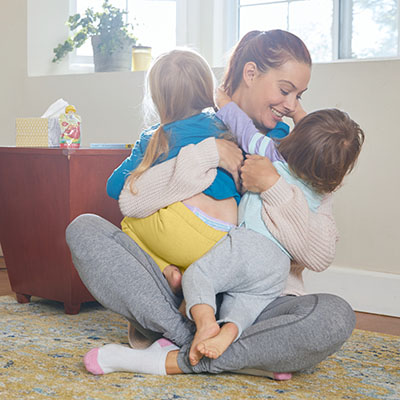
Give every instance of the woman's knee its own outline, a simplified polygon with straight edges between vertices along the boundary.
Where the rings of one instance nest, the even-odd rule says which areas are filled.
[[[77,217],[67,226],[66,230],[66,234],[67,240],[72,237],[82,234],[87,234],[89,231],[91,235],[93,233],[98,233],[107,230],[114,230],[118,227],[116,227],[108,221],[101,217],[97,215],[89,213],[85,213],[87,214],[82,214]]]
[[[89,240],[93,240],[96,234],[98,234],[101,230],[101,225],[108,222],[101,217],[94,214],[82,214],[77,217],[67,226],[65,234],[66,241],[71,250],[77,247],[81,247],[83,243],[85,243]]]
[[[66,231],[66,236],[67,242],[68,242],[78,234],[84,230],[84,228],[91,224],[92,220],[97,217],[96,215],[92,214],[82,214],[77,217],[67,226]]]
[[[355,326],[355,314],[349,303],[342,298],[332,294],[319,294],[317,295],[316,309],[316,315],[315,328],[319,330],[322,335],[327,339],[326,344],[330,343],[331,346],[335,349],[339,348],[351,335]]]

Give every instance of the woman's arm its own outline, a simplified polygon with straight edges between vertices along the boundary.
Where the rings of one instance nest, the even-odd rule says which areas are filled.
[[[309,210],[308,204],[302,191],[296,186],[288,184],[276,171],[272,164],[267,158],[253,155],[247,158],[241,170],[242,184],[245,189],[259,193],[263,202],[262,218],[274,237],[285,246],[296,262],[314,271],[322,271],[328,267],[334,259],[338,234],[332,211],[332,195],[326,195],[316,213]]]
[[[130,217],[143,218],[172,203],[189,198],[205,190],[214,181],[216,174],[216,168],[220,167],[230,172],[237,182],[239,178],[238,171],[243,159],[241,151],[234,143],[221,139],[209,138],[195,145],[189,145],[181,149],[177,157],[157,165],[146,171],[134,184],[135,194],[130,190],[129,184],[125,185],[119,198],[119,203],[122,214]]]
[[[285,246],[288,251],[294,258],[296,262],[313,271],[320,272],[329,267],[334,259],[338,234],[332,211],[333,198],[332,194],[326,195],[316,213],[309,209],[307,202],[301,189],[294,185],[290,185],[281,177],[276,184],[268,191],[261,193],[263,204],[262,216],[264,221],[274,237]]]

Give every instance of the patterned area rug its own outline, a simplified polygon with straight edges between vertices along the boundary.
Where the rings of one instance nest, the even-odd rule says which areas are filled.
[[[20,399],[72,399],[83,400],[106,399],[187,399],[194,400],[211,399],[215,400],[244,399],[400,399],[400,337],[356,331],[342,350],[311,370],[296,374],[290,382],[276,382],[267,378],[233,374],[209,375],[152,376],[139,374],[117,373],[97,377],[85,372],[81,357],[91,348],[111,342],[126,343],[126,324],[124,319],[94,303],[85,304],[78,315],[72,316],[64,314],[62,306],[57,303],[35,298],[30,304],[19,304],[11,297],[0,297],[0,398],[9,400]]]

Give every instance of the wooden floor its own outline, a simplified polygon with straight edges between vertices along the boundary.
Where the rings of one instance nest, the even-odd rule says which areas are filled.
[[[400,318],[391,317],[373,314],[363,313],[357,312],[356,315],[357,320],[356,325],[357,329],[383,333],[400,336]],[[9,295],[14,295],[11,289],[8,278],[7,270],[5,269],[5,265],[4,258],[0,256],[0,296]]]

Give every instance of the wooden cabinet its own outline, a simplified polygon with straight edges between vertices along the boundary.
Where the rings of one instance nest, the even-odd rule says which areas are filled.
[[[79,312],[81,303],[94,300],[81,281],[72,263],[69,249],[65,240],[65,228],[77,216],[84,213],[96,213],[118,226],[122,218],[117,201],[109,198],[106,192],[106,180],[112,172],[131,151],[127,149],[77,149],[0,147],[0,241],[4,255],[11,286],[20,303],[29,302],[31,295],[63,302],[66,314],[75,314]]]

